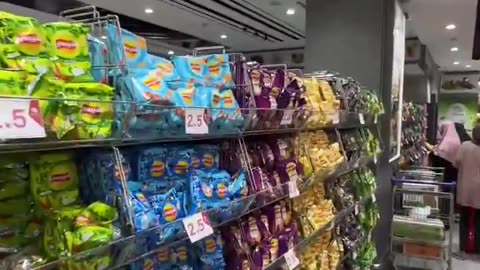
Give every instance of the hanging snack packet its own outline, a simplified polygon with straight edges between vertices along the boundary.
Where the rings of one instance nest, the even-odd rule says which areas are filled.
[[[149,66],[148,68],[153,71],[158,79],[167,82],[179,81],[180,77],[172,62],[171,62],[166,59],[154,55],[148,54],[149,62]]]
[[[149,65],[149,60],[147,56],[147,47],[145,39],[126,30],[119,28],[113,24],[109,24],[107,31],[109,43],[109,47],[108,49],[111,63],[115,65],[127,65],[130,74],[136,74],[145,72]]]
[[[0,12],[0,22],[2,43],[0,47],[0,56],[1,60],[6,67],[14,69],[24,70],[30,73],[38,74],[46,71],[49,69],[50,65],[47,52],[47,40],[45,32],[41,25],[33,18],[18,16],[4,12]]]
[[[89,28],[81,24],[64,22],[55,22],[43,25],[46,30],[49,43],[49,52],[50,58],[53,64],[53,73],[56,78],[69,82],[88,82],[93,80],[91,73],[91,65],[88,47],[87,35],[89,32]]]
[[[0,95],[13,96],[27,96],[27,84],[26,86],[27,73],[23,71],[18,71],[0,70]]]
[[[72,136],[78,139],[90,139],[107,138],[111,136],[112,132],[113,118],[114,116],[112,98],[113,100],[113,88],[107,85],[99,83],[68,83],[63,85],[62,92],[56,94],[60,97],[68,99],[59,106],[59,110],[53,122],[53,128],[58,138],[62,138],[69,132],[76,129]],[[83,102],[75,101],[83,99],[93,100]],[[99,102],[92,101],[97,99]]]
[[[90,60],[92,64],[92,75],[95,81],[100,82],[107,82],[105,65],[107,64],[106,59],[108,51],[105,42],[102,41],[88,34],[88,44],[90,56]]]

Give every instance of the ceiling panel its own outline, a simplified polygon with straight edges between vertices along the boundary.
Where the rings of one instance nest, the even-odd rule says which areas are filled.
[[[301,21],[305,20],[305,16],[301,1],[281,0],[272,1],[217,0],[145,0],[125,1],[81,0],[82,2],[103,8],[160,26],[178,31],[241,51],[300,47],[304,45],[304,33]],[[292,16],[286,16],[286,7],[294,6],[298,13]],[[144,12],[145,8],[151,8],[155,11],[151,15]],[[221,34],[228,35],[227,39],[220,39]],[[297,17],[292,19],[286,17]]]
[[[422,43],[426,45],[430,51],[435,61],[442,70],[455,71],[469,70],[465,65],[471,65],[471,69],[480,70],[480,65],[479,61],[471,60],[473,41],[474,28],[476,15],[476,0],[411,0],[404,4],[410,18],[410,22]],[[449,31],[445,29],[446,25],[453,23],[458,27],[454,30]],[[456,52],[450,52],[450,47],[457,47],[460,49]],[[453,65],[457,61],[461,63],[458,65]]]

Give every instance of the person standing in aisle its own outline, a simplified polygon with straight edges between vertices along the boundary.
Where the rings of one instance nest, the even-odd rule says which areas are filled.
[[[460,146],[463,141],[470,140],[470,138],[467,133],[468,138],[461,138],[466,132],[462,125],[458,123],[454,123],[449,121],[441,122],[439,129],[440,137],[439,144],[434,147],[430,147],[432,151],[430,157],[431,161],[431,165],[434,167],[445,168],[444,180],[448,182],[456,182],[457,178],[458,170],[452,165],[456,157],[456,154]],[[459,136],[461,132],[462,136]]]
[[[453,165],[458,168],[457,197],[457,202],[460,206],[460,251],[468,253],[480,253],[480,124],[473,129],[472,136],[472,140],[462,143],[457,152]]]

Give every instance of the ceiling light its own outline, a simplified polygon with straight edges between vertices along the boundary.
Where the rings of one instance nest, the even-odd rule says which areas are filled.
[[[450,51],[455,52],[459,50],[458,47],[452,47],[450,50]]]
[[[461,63],[457,61],[456,61],[452,63],[455,65],[459,65]]]
[[[149,8],[146,8],[145,11],[145,13],[149,14],[153,13],[153,9]]]
[[[223,34],[219,37],[222,39],[226,39],[227,37],[227,35]]]
[[[291,8],[289,8],[288,10],[287,8],[286,14],[289,15],[294,15],[295,13],[295,9]]]
[[[454,24],[448,24],[448,26],[447,24],[445,28],[448,30],[451,30],[456,29],[456,25]]]
[[[471,65],[467,65],[464,67],[468,68],[471,68]]]
[[[103,35],[102,34],[101,39],[107,39],[107,37]]]
[[[173,55],[174,53],[174,51],[170,50],[169,52],[168,50],[168,55]]]

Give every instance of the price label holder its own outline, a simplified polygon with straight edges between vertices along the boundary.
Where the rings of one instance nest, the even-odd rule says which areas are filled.
[[[185,128],[186,134],[207,134],[209,133],[209,129],[206,120],[206,113],[205,109],[201,108],[186,108],[185,111]]]
[[[359,119],[361,125],[365,125],[365,119],[363,113],[359,113],[358,115]]]
[[[340,119],[339,112],[337,111],[330,111],[326,114],[328,115],[328,119],[331,120],[334,125],[335,125],[339,124],[340,120],[339,117]]]
[[[289,194],[289,198],[294,198],[299,196],[300,194],[300,193],[297,186],[297,182],[296,180],[292,180],[288,182]]]
[[[292,110],[284,110],[282,119],[281,120],[280,125],[290,125],[292,123],[293,119],[293,115],[294,111]]]
[[[43,121],[40,110],[39,100],[18,99],[0,98],[0,139],[11,139],[34,138],[42,138],[46,137],[46,134]]]
[[[191,242],[194,243],[213,234],[214,233],[213,229],[210,224],[208,217],[203,213],[197,213],[187,217],[182,220],[185,229]]]
[[[289,270],[293,270],[294,269],[300,265],[300,261],[296,255],[293,249],[290,250],[284,254],[285,260]]]

